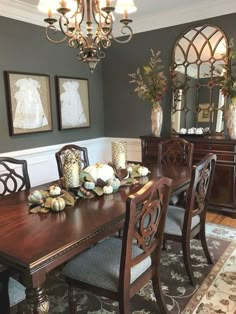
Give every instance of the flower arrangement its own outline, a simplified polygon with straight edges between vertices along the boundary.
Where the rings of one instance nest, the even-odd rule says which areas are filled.
[[[151,57],[148,65],[143,65],[143,70],[142,72],[138,66],[136,73],[128,74],[133,79],[129,82],[137,85],[134,90],[137,94],[139,98],[151,102],[155,107],[155,103],[160,101],[167,88],[167,79],[163,71],[161,71],[163,67],[161,64],[160,56],[161,52],[159,51],[155,53],[151,48]]]
[[[220,77],[220,81],[219,85],[221,89],[221,93],[226,97],[231,99],[236,98],[236,51],[234,50],[234,46],[233,39],[231,39],[229,43],[228,63],[224,65],[224,73],[222,77]]]

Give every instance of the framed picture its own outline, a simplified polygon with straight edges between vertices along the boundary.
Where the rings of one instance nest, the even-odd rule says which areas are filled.
[[[89,97],[88,83],[87,79],[78,78],[62,77],[56,76],[56,83],[57,97],[58,111],[59,129],[61,130],[78,128],[89,127],[90,125]]]
[[[199,104],[199,110],[200,110],[198,114],[198,122],[210,122],[210,115],[209,104],[207,103],[201,103],[203,104]]]
[[[52,129],[52,114],[51,109],[50,86],[50,80],[48,75],[13,72],[5,72],[6,95],[7,99],[7,104],[9,123],[9,129],[10,135],[15,135],[51,131]]]

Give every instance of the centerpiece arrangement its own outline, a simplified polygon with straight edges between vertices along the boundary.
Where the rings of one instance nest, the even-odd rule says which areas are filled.
[[[133,79],[129,82],[136,84],[136,88],[134,90],[137,94],[139,98],[149,102],[152,106],[151,120],[152,124],[152,133],[156,136],[160,136],[162,126],[163,116],[163,112],[160,103],[163,95],[166,91],[167,87],[167,79],[163,71],[162,72],[163,67],[161,64],[160,56],[161,52],[159,51],[155,53],[151,48],[151,57],[148,65],[143,65],[142,72],[138,66],[136,73],[128,74]]]
[[[111,163],[107,164],[97,163],[94,165],[89,166],[79,173],[78,174],[79,176],[77,181],[79,184],[66,190],[64,180],[63,178],[56,183],[50,186],[48,190],[34,190],[28,197],[31,213],[48,213],[49,211],[56,212],[62,211],[65,207],[74,205],[77,198],[91,198],[105,194],[109,194],[117,192],[121,185],[133,185],[141,182],[136,179],[139,177],[147,177],[147,182],[148,178],[147,176],[150,171],[145,167],[138,164],[128,164],[126,168],[117,168]]]

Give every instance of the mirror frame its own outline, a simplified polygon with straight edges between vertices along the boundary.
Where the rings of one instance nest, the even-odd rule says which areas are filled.
[[[198,127],[199,124],[205,128],[209,127],[211,134],[216,134],[220,135],[224,133],[225,129],[224,120],[227,99],[223,95],[220,99],[221,91],[220,93],[219,81],[217,79],[220,75],[216,68],[215,64],[222,63],[222,70],[228,63],[229,42],[224,32],[217,26],[210,24],[200,24],[189,28],[178,38],[173,49],[172,62],[172,66],[170,70],[172,88],[171,125],[171,134],[179,134],[181,127],[188,129],[187,127],[187,117],[191,117],[192,121],[195,121],[193,127]],[[190,82],[192,78],[188,72],[189,65],[196,65],[196,82],[191,86]],[[200,92],[204,87],[209,94],[209,101],[202,103]],[[222,58],[216,58],[216,52],[222,42],[225,42],[224,53],[222,53]],[[204,63],[209,63],[209,72],[203,77],[200,72],[201,66],[204,67]],[[195,62],[188,60],[190,49],[194,50],[197,57]],[[187,101],[188,91],[192,92],[196,92],[196,99],[191,99],[188,104]],[[221,105],[215,106],[213,100],[213,90],[220,101],[221,99]],[[173,126],[174,122],[173,119],[176,113],[178,124],[183,123],[182,124],[177,131]],[[197,36],[202,38],[203,42],[200,48],[196,46]],[[204,60],[200,58],[203,58],[204,48],[210,54],[208,59]],[[179,64],[176,56],[178,49],[183,54]],[[208,27],[213,30],[211,34],[207,37],[204,31]],[[223,126],[220,130],[220,123],[217,132],[217,120],[220,120]],[[187,49],[183,49],[182,44],[180,44],[181,40],[186,45]],[[216,42],[215,46],[212,45],[213,38]],[[179,66],[181,72],[176,70]],[[193,35],[191,39],[191,35],[191,31]]]

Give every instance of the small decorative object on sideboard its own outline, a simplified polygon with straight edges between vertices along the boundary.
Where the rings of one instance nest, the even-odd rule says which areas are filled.
[[[162,69],[164,66],[160,65],[161,61],[160,56],[160,51],[155,53],[151,48],[151,56],[150,61],[148,65],[143,66],[143,70],[142,73],[139,67],[136,72],[128,75],[133,79],[129,83],[134,83],[138,86],[133,90],[137,93],[138,97],[152,104],[151,123],[152,121],[152,132],[154,136],[160,136],[162,125],[163,115],[162,108],[160,104],[161,99],[167,88],[167,79]]]
[[[195,135],[197,136],[208,135],[210,134],[210,130],[209,127],[203,128],[197,128],[193,127],[189,129],[183,128],[181,128],[178,134],[183,135]]]

